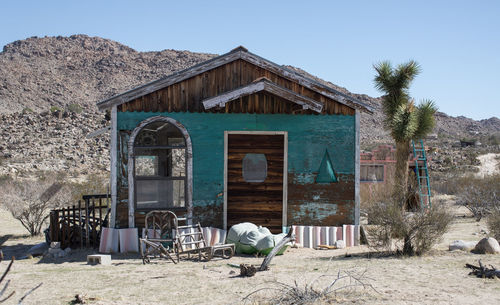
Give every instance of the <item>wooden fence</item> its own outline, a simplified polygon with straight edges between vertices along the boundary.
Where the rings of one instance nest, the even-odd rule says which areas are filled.
[[[85,195],[78,201],[78,205],[74,205],[69,207],[52,210],[50,213],[50,225],[49,236],[51,241],[57,241],[61,243],[61,248],[71,247],[72,248],[98,248],[99,244],[102,227],[108,226],[110,206],[110,194],[100,194],[98,195]]]

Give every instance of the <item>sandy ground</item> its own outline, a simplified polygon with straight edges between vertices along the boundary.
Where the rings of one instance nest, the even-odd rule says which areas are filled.
[[[448,252],[447,248],[450,241],[457,239],[477,241],[483,237],[486,224],[467,217],[467,210],[455,207],[456,215],[452,228],[429,256],[408,258],[386,257],[369,257],[365,246],[336,250],[289,249],[285,254],[274,259],[269,271],[259,273],[251,278],[239,278],[239,269],[227,265],[245,263],[260,265],[262,258],[243,256],[236,256],[229,260],[213,260],[209,262],[182,261],[176,265],[161,259],[147,265],[143,265],[137,254],[112,255],[113,264],[109,266],[86,266],[86,255],[93,251],[75,250],[69,257],[61,259],[28,259],[16,261],[7,278],[11,280],[9,291],[16,290],[18,298],[26,291],[42,282],[42,286],[26,299],[25,304],[69,304],[76,294],[83,294],[96,299],[90,303],[101,304],[228,304],[253,303],[275,291],[271,290],[262,291],[249,301],[243,301],[244,297],[256,290],[265,287],[276,288],[276,282],[292,284],[296,281],[301,287],[324,275],[333,276],[320,278],[314,287],[323,288],[331,282],[339,270],[359,273],[365,271],[364,280],[376,289],[359,289],[338,294],[341,303],[381,304],[500,304],[500,280],[479,279],[468,275],[469,270],[464,267],[465,263],[476,263],[479,258],[485,263],[500,267],[500,255],[477,255],[460,251]],[[41,238],[25,238],[23,229],[7,212],[0,210],[0,232],[4,241],[2,247],[6,256],[22,253],[30,245],[40,242]],[[7,262],[0,262],[0,272],[6,268]]]
[[[479,170],[476,175],[479,177],[483,177],[488,175],[492,175],[499,172],[500,170],[499,166],[498,165],[498,160],[496,159],[500,154],[490,153],[478,156],[479,162],[480,160],[481,164],[480,166],[478,166]]]

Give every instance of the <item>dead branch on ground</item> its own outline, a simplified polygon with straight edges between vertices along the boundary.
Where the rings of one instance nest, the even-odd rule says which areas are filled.
[[[477,266],[470,264],[466,264],[465,267],[473,270],[468,274],[471,275],[475,275],[480,278],[488,278],[492,279],[496,277],[500,279],[500,270],[489,264],[489,268],[486,266],[482,264],[481,260],[479,260],[479,266]]]
[[[290,227],[288,233],[272,250],[265,258],[262,263],[259,269],[259,271],[264,271],[268,269],[268,266],[276,254],[288,243],[295,240],[295,236],[293,232],[293,227]]]
[[[361,272],[349,271],[339,271],[335,274],[324,274],[316,278],[312,282],[301,285],[295,280],[293,284],[289,284],[276,281],[272,282],[268,282],[271,286],[258,289],[252,292],[242,299],[245,301],[251,301],[251,298],[262,291],[275,291],[275,293],[268,301],[273,304],[295,305],[296,304],[313,304],[318,301],[323,300],[327,300],[342,290],[357,289],[371,289],[376,292],[378,291],[366,280],[372,280],[366,277],[366,270]],[[333,278],[325,288],[318,288],[317,283],[320,279]]]
[[[10,298],[15,294],[15,291],[12,292],[4,298],[2,298],[6,291],[10,283],[9,279],[0,291],[0,303],[4,302]],[[27,292],[19,299],[18,304],[18,305],[22,305],[22,303],[27,296],[28,296],[42,285],[43,283],[38,284],[38,285],[31,289]],[[11,268],[15,259],[13,257],[7,268],[4,272],[0,278],[0,284],[1,284],[7,275]]]

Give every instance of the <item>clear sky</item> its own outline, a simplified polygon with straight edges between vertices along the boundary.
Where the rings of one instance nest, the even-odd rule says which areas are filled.
[[[483,119],[495,116],[500,117],[500,1],[325,1],[216,1],[125,1],[40,1],[8,0],[0,4],[0,46],[32,36],[49,36],[83,34],[111,39],[141,51],[157,51],[165,49],[177,49],[222,54],[239,45],[247,47],[250,51],[277,63],[294,65],[354,92],[377,96],[381,95],[373,86],[373,63],[388,59],[395,64],[414,59],[422,65],[422,72],[412,86],[411,94],[418,101],[425,98],[433,99],[442,111],[454,116],[462,115],[476,119]]]

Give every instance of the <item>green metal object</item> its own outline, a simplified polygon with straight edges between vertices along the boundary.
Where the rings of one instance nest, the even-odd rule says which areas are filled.
[[[412,140],[413,154],[415,161],[415,165],[419,196],[421,209],[431,208],[431,195],[430,182],[428,168],[427,163],[427,159],[424,144],[422,139],[418,142],[420,142],[420,148],[416,148],[415,141]],[[421,161],[423,165],[419,165],[419,161]],[[423,169],[423,175],[421,175],[421,169]]]

